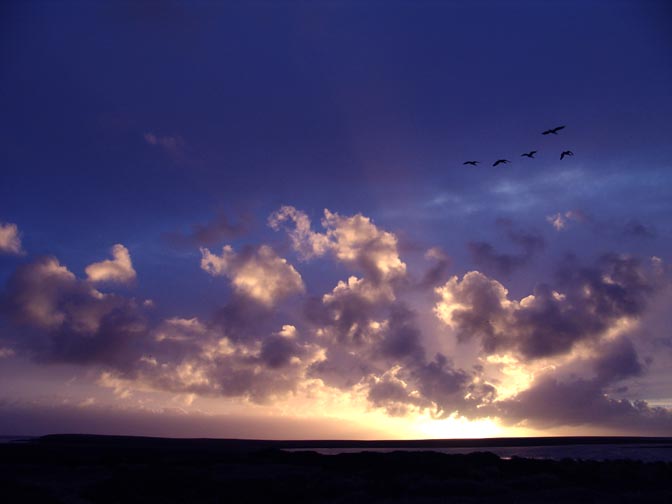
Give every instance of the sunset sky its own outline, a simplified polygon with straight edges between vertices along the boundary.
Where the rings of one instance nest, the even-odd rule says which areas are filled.
[[[71,432],[201,437],[292,438],[408,438],[586,434],[671,435],[672,426],[672,6],[666,1],[580,1],[149,2],[4,1],[0,5],[0,434]]]

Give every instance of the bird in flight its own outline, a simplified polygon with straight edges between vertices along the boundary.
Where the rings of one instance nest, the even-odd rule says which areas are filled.
[[[500,164],[505,164],[510,163],[510,161],[505,159],[500,159],[496,161],[495,162],[492,166],[494,167]]]
[[[569,156],[573,156],[574,154],[572,151],[568,150],[567,151],[563,151],[561,154],[560,159],[561,161],[564,157]]]
[[[537,151],[535,150],[531,151],[530,152],[521,154],[521,158],[523,156],[530,158],[534,158],[534,156]]]
[[[467,161],[462,164],[464,165],[470,165],[475,166],[480,162],[476,161]]]
[[[565,128],[565,126],[559,126],[542,132],[542,135],[555,134],[557,135],[558,131],[559,131]]]

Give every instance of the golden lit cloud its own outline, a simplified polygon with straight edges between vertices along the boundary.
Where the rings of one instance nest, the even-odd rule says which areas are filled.
[[[248,251],[242,254],[237,254],[230,245],[225,245],[220,256],[213,254],[206,248],[201,249],[202,255],[201,268],[213,276],[225,276],[229,278],[233,287],[236,291],[257,301],[267,306],[272,306],[279,300],[290,295],[305,292],[305,287],[300,275],[287,260],[278,256],[270,246],[263,245],[254,251]]]
[[[0,253],[19,255],[24,253],[22,247],[20,235],[18,228],[16,224],[0,222]]]
[[[133,267],[128,249],[121,244],[117,244],[112,247],[111,252],[113,259],[90,264],[85,270],[89,281],[94,282],[103,282],[126,283],[133,281],[136,277],[136,273]]]

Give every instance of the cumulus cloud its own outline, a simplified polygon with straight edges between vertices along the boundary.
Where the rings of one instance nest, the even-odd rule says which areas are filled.
[[[112,247],[111,252],[113,259],[90,264],[85,268],[85,272],[89,281],[94,282],[128,283],[136,279],[136,272],[133,267],[128,249],[121,244],[117,244]]]
[[[272,306],[281,299],[293,294],[304,292],[305,288],[300,275],[287,260],[278,256],[270,246],[263,245],[255,249],[247,249],[238,255],[231,246],[227,245],[223,247],[221,255],[212,254],[208,248],[202,248],[201,268],[213,276],[225,276],[229,278],[236,292],[253,299],[266,306]]]
[[[381,230],[367,217],[360,214],[348,217],[341,216],[326,209],[321,223],[326,233],[317,233],[311,230],[310,220],[305,213],[290,206],[284,206],[269,216],[269,225],[276,230],[286,221],[292,221],[295,227],[288,231],[294,249],[305,259],[323,255],[328,251],[332,252],[339,261],[362,270],[369,279],[375,282],[388,281],[402,277],[406,274],[406,265],[399,257],[397,237],[392,233]]]
[[[282,206],[280,209],[274,212],[269,216],[268,221],[269,226],[276,231],[280,229],[283,223],[290,221],[294,223],[294,229],[288,230],[288,234],[291,240],[294,250],[298,252],[300,258],[304,260],[323,255],[332,245],[329,239],[326,235],[315,232],[311,230],[311,222],[307,214],[291,206]]]
[[[12,223],[4,223],[0,222],[0,253],[20,255],[24,253],[22,247],[20,235],[17,225]]]
[[[92,287],[90,283],[79,279],[55,258],[47,257],[19,267],[10,278],[7,291],[2,300],[2,311],[21,328],[26,328],[15,343],[30,354],[41,360],[76,362],[126,362],[127,350],[135,343],[136,335],[144,335],[144,322],[135,301],[111,294],[104,294]]]
[[[245,397],[255,402],[263,403],[274,397],[282,396],[294,390],[305,378],[306,370],[319,356],[319,347],[303,340],[294,326],[286,324],[278,331],[266,335],[255,341],[233,341],[220,332],[216,327],[209,327],[197,319],[173,319],[164,322],[162,329],[155,334],[164,336],[155,340],[151,356],[144,355],[136,360],[136,365],[132,374],[113,374],[107,377],[110,386],[118,386],[119,380],[143,383],[147,386],[179,393],[192,393],[209,396]],[[166,331],[171,335],[165,338]]]
[[[455,368],[450,360],[438,353],[432,361],[427,358],[422,335],[416,324],[416,313],[397,298],[405,285],[406,265],[399,256],[397,237],[392,233],[379,229],[369,218],[362,215],[344,216],[325,210],[321,223],[325,233],[314,232],[306,214],[291,207],[283,207],[269,217],[269,223],[276,231],[283,223],[291,222],[288,232],[293,247],[304,260],[328,254],[338,261],[362,273],[362,277],[352,276],[338,283],[331,291],[320,297],[312,297],[306,303],[304,313],[315,335],[315,342],[323,348],[322,357],[309,367],[309,377],[321,379],[327,385],[347,390],[360,389],[365,391],[371,403],[394,415],[401,415],[413,410],[431,410],[434,415],[444,417],[460,410],[469,410],[484,394],[477,394],[474,375]],[[431,249],[427,256],[438,263],[425,282],[436,282],[446,269],[449,258],[438,249]]]
[[[512,349],[528,359],[567,353],[580,341],[597,339],[619,323],[620,319],[637,317],[642,313],[650,296],[656,287],[656,280],[651,269],[633,257],[617,255],[605,255],[593,268],[583,267],[574,260],[568,260],[558,271],[558,290],[544,284],[537,285],[532,294],[520,300],[509,300],[507,288],[479,272],[469,272],[460,280],[456,276],[435,290],[441,299],[435,306],[435,313],[444,322],[455,329],[459,339],[463,341],[475,337],[480,338],[484,351],[490,354]]]
[[[0,309],[12,324],[11,338],[3,335],[3,356],[9,356],[16,352],[40,362],[62,362],[101,367],[103,371],[99,384],[126,396],[135,388],[165,390],[179,393],[218,396],[243,397],[259,402],[291,392],[304,380],[308,367],[315,362],[320,354],[320,347],[302,337],[296,326],[285,324],[278,330],[257,334],[254,339],[233,339],[219,324],[203,322],[197,318],[170,317],[152,328],[143,313],[143,303],[113,294],[105,294],[94,288],[91,282],[79,279],[55,258],[48,257],[19,267],[10,278],[6,292],[2,294]]]
[[[421,333],[416,324],[416,314],[402,303],[383,297],[370,297],[359,290],[367,284],[352,277],[348,284],[340,283],[330,295],[325,295],[321,303],[311,306],[310,318],[317,326],[317,340],[324,348],[324,357],[310,367],[310,376],[321,379],[330,386],[347,389],[362,387],[373,405],[384,409],[391,415],[403,415],[413,410],[422,411],[428,409],[436,416],[444,417],[456,412],[469,410],[474,399],[469,392],[474,386],[472,375],[456,368],[445,356],[438,353],[432,361],[428,361]]]
[[[564,425],[599,424],[632,431],[637,428],[669,429],[669,411],[625,398],[629,386],[648,372],[650,361],[639,356],[635,332],[627,332],[631,322],[643,314],[666,269],[658,257],[646,263],[628,255],[608,254],[589,267],[570,257],[559,266],[553,285],[539,284],[529,296],[514,300],[503,283],[476,271],[453,277],[438,287],[450,259],[437,248],[426,254],[437,265],[419,282],[438,296],[433,313],[406,277],[406,264],[400,259],[396,235],[379,228],[360,214],[348,217],[325,211],[322,234],[312,230],[307,215],[291,207],[283,207],[268,219],[273,228],[287,227],[292,246],[303,260],[324,255],[356,271],[325,292],[277,307],[282,298],[306,291],[301,275],[267,244],[236,251],[227,244],[219,256],[202,247],[201,268],[211,275],[230,278],[234,293],[211,317],[172,315],[149,324],[141,302],[96,290],[95,265],[101,279],[117,274],[118,257],[87,267],[88,280],[79,279],[53,256],[17,267],[0,299],[1,312],[9,318],[0,342],[0,348],[41,361],[78,363],[92,366],[101,371],[99,384],[127,397],[135,390],[162,390],[177,394],[236,397],[262,404],[304,390],[358,395],[393,416],[427,412],[438,419],[462,414],[469,418],[498,417],[505,423],[541,427]],[[510,241],[526,252],[539,250],[543,245],[536,234],[517,230],[507,220],[498,223]],[[526,378],[513,384],[505,382],[504,366],[519,366]],[[451,352],[454,335],[461,342],[474,341]]]

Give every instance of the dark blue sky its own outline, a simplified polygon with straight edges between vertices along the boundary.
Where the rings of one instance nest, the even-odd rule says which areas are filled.
[[[199,245],[218,253],[226,243],[236,250],[265,243],[297,267],[306,285],[305,296],[320,296],[350,274],[347,266],[319,261],[301,262],[286,236],[267,227],[267,216],[285,204],[307,213],[319,233],[324,208],[346,217],[360,213],[397,237],[399,253],[415,278],[424,275],[426,249],[439,246],[451,260],[450,276],[476,269],[505,284],[516,300],[528,295],[539,282],[555,282],[558,266],[569,252],[588,265],[606,253],[629,254],[644,261],[653,256],[669,261],[672,248],[672,7],[665,1],[283,2],[5,2],[0,5],[0,222],[17,224],[26,255],[0,255],[0,282],[7,285],[18,266],[51,254],[81,279],[88,264],[104,259],[116,242],[128,247],[138,279],[133,285],[109,288],[124,295],[155,300],[154,324],[169,317],[208,318],[231,298],[232,286],[201,271]],[[556,231],[550,221],[559,213],[566,227]],[[566,124],[558,135],[541,135],[542,130]],[[537,149],[537,159],[521,158],[520,153]],[[576,156],[559,161],[560,151],[570,149]],[[499,157],[513,161],[510,165],[491,167]],[[480,160],[477,168],[461,164],[468,159]]]

